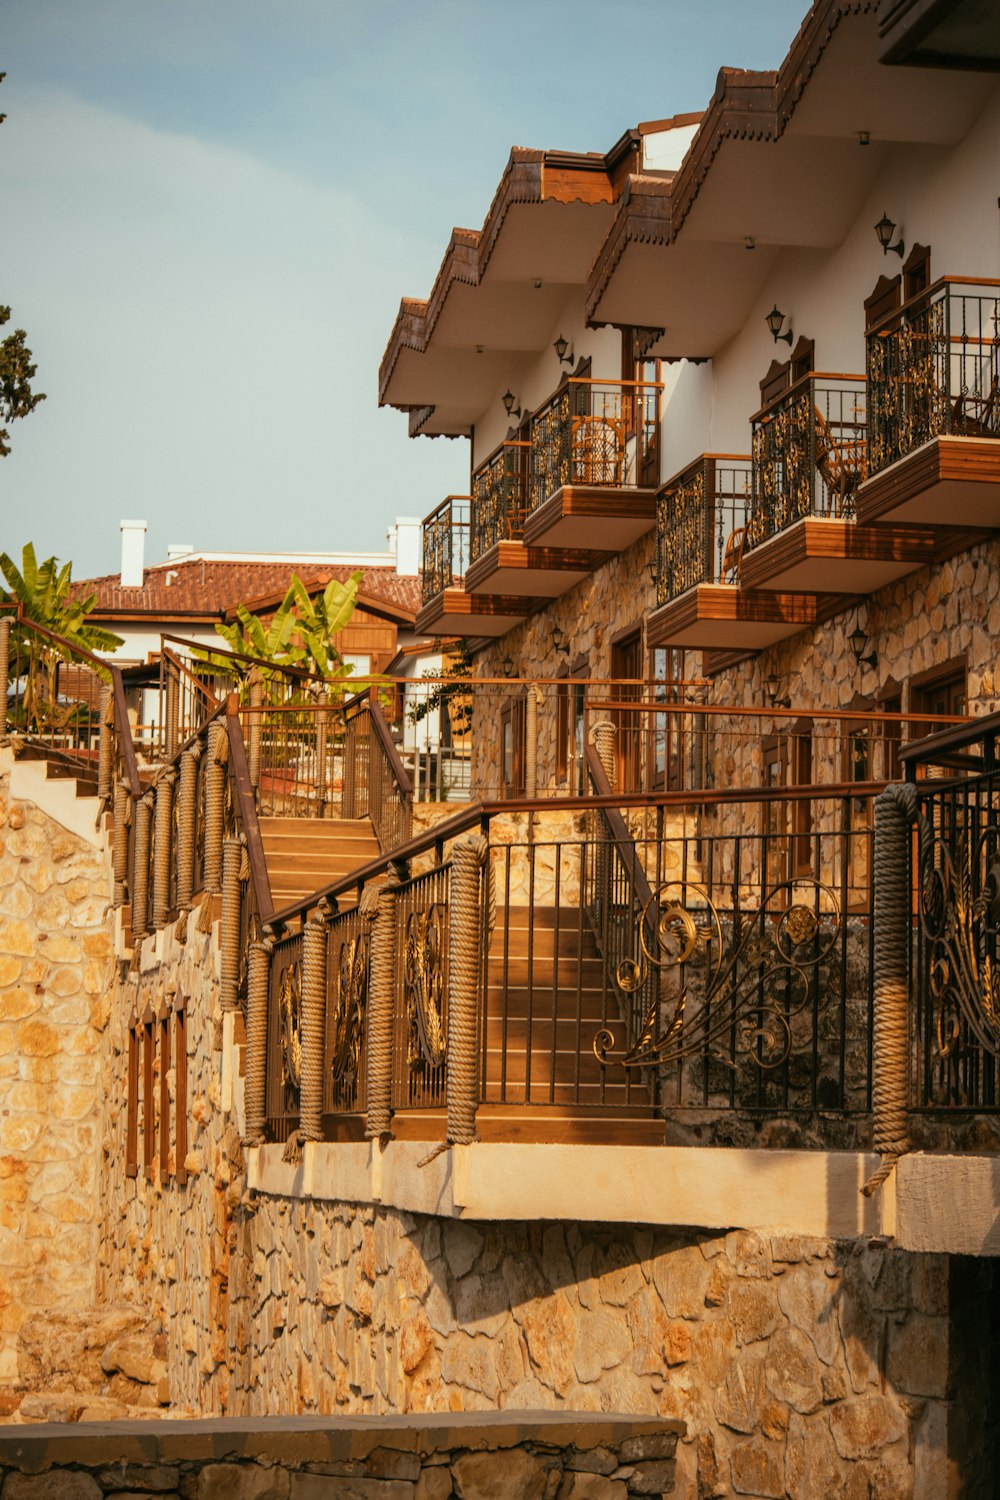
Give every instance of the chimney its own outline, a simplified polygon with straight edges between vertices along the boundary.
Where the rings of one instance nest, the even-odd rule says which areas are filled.
[[[143,584],[144,558],[144,539],[147,528],[146,520],[123,520],[120,524],[122,539],[122,550],[120,583],[122,588],[133,587],[141,588]]]
[[[421,522],[415,518],[397,518],[394,525],[387,532],[390,550],[395,553],[396,575],[401,576],[415,576],[420,572],[421,549]]]
[[[167,551],[167,557],[168,561],[174,561],[192,554],[194,549],[192,544],[168,544]]]

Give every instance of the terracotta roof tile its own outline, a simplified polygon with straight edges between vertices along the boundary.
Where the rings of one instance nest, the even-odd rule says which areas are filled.
[[[145,569],[143,587],[122,588],[118,573],[79,581],[74,588],[77,593],[97,593],[96,616],[117,612],[168,616],[184,614],[221,615],[241,602],[249,604],[271,601],[285,593],[292,571],[298,571],[308,587],[322,587],[332,576],[345,581],[354,570],[347,565],[323,566],[309,571],[286,563],[198,559],[180,559]],[[372,599],[414,614],[421,604],[421,586],[419,577],[397,575],[392,567],[370,567],[362,569],[361,593]]]

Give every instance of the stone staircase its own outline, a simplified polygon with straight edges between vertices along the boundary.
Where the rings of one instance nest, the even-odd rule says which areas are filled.
[[[369,819],[262,817],[259,823],[274,907],[278,911],[378,857],[380,850]],[[342,907],[352,904],[350,898],[340,902]]]

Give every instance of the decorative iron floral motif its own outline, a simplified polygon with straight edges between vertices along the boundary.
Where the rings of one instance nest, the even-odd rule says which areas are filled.
[[[1000,940],[1000,826],[992,823],[983,829],[976,841],[966,840],[963,859],[957,869],[950,850],[925,817],[920,818],[920,920],[927,947],[928,989],[936,1010],[935,1028],[938,1051],[943,1059],[951,1056],[959,1045],[964,1026],[988,1053],[1000,1056],[1000,965],[997,945]]]
[[[472,477],[472,521],[470,556],[476,560],[500,540],[520,538],[527,513],[525,492],[523,455],[530,446],[525,441],[506,442]]]
[[[751,1060],[764,1072],[784,1064],[792,1050],[792,1021],[809,1003],[809,976],[833,950],[841,929],[839,902],[830,886],[807,879],[793,879],[771,888],[756,912],[740,916],[727,928],[705,889],[692,883],[662,885],[647,902],[639,921],[639,957],[621,962],[615,980],[624,997],[641,990],[652,970],[659,976],[654,999],[641,1019],[636,1040],[624,1053],[613,1058],[614,1032],[603,1026],[594,1037],[593,1050],[601,1062],[615,1061],[625,1068],[661,1066],[705,1053],[731,1067],[735,1065],[718,1048],[723,1039],[738,1034]],[[689,974],[699,976],[697,1003],[689,999]]]
[[[447,913],[443,904],[434,902],[424,911],[411,911],[407,924],[404,957],[404,986],[409,1024],[407,1050],[407,1062],[412,1069],[428,1065],[435,1069],[445,1061],[446,1043],[443,1003],[444,997],[444,961]]]
[[[281,975],[279,994],[279,1012],[282,1077],[283,1085],[298,1090],[301,1082],[301,1062],[302,1058],[301,1035],[301,958],[297,958],[287,965]]]
[[[362,1050],[366,1010],[369,964],[369,938],[362,933],[342,942],[340,947],[332,1023],[332,1046],[331,1069],[335,1084],[350,1088],[358,1077]]]

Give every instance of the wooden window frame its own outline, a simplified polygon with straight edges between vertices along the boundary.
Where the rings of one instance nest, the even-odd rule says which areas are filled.
[[[526,744],[526,692],[507,700],[501,710],[501,779],[504,800],[516,800],[526,795],[525,778]],[[510,738],[510,776],[508,779],[508,770],[506,748],[508,731]]]
[[[175,1091],[174,1112],[175,1165],[174,1180],[179,1187],[187,1183],[186,1159],[188,1146],[187,1117],[187,1018],[184,998],[179,996],[175,998],[173,1013]]]
[[[171,1050],[171,1011],[165,1004],[158,1017],[158,1036],[160,1065],[158,1095],[159,1110],[158,1121],[159,1143],[159,1171],[161,1184],[166,1184],[170,1177],[170,1109],[168,1067]]]
[[[155,1063],[156,1019],[148,1005],[141,1019],[142,1045],[141,1069],[142,1075],[142,1124],[143,1146],[143,1170],[147,1180],[152,1181],[156,1156],[156,1123],[153,1093],[153,1082]]]
[[[138,1017],[133,1013],[128,1027],[126,1126],[125,1167],[125,1178],[135,1178],[138,1174],[138,1142],[140,1025]]]
[[[812,835],[813,831],[813,811],[811,801],[800,800],[792,803],[790,871],[792,878],[811,876],[813,867]],[[808,715],[792,722],[788,730],[790,738],[790,754],[788,758],[791,772],[791,784],[795,786],[813,785],[813,721]]]

